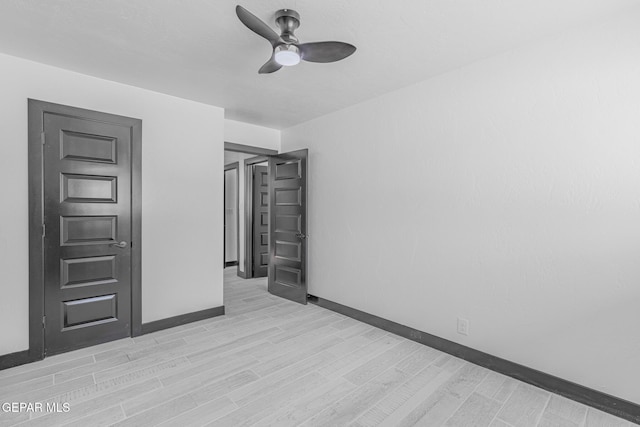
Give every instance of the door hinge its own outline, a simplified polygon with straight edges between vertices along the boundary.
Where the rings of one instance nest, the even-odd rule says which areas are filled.
[[[42,132],[41,135],[41,141],[42,145],[45,145],[45,132]]]
[[[46,225],[44,224],[42,224],[42,237],[45,237],[46,235]]]
[[[42,320],[42,324],[43,328],[46,328],[46,316],[43,316]]]

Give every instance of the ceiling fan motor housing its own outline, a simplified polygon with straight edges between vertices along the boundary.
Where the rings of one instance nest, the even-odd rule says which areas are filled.
[[[298,39],[294,35],[294,31],[299,27],[300,23],[300,15],[295,10],[289,9],[281,9],[276,12],[276,23],[281,30],[281,38],[287,43],[297,43]]]

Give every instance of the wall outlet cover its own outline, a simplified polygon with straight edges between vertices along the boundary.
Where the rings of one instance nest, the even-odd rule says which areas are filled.
[[[469,334],[469,320],[464,318],[458,317],[457,322],[457,332],[460,334],[468,336]]]

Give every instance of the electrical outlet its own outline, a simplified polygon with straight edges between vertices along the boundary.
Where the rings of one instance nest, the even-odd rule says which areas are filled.
[[[469,336],[469,321],[466,319],[458,317],[457,322],[457,332],[460,334]]]

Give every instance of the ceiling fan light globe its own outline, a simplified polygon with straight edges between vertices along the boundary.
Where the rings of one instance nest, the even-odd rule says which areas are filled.
[[[293,45],[280,45],[275,48],[274,53],[274,58],[277,63],[283,66],[293,66],[298,64],[301,59],[299,50],[297,46]]]

